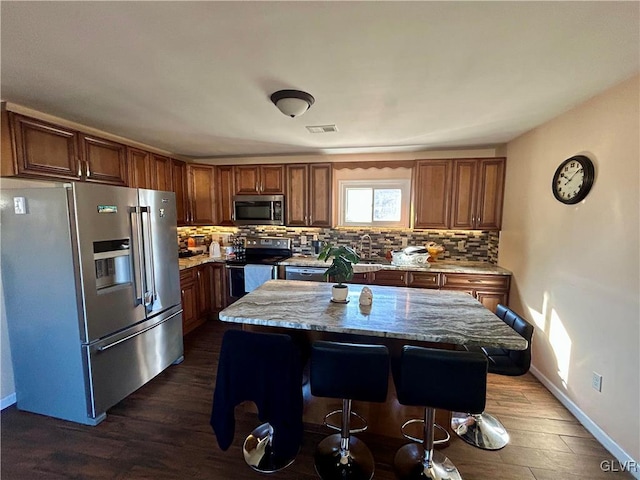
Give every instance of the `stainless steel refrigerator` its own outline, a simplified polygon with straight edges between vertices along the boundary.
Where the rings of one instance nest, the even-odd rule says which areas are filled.
[[[0,191],[1,264],[7,321],[16,389],[17,405],[19,409],[95,426],[105,418],[106,410],[143,385],[173,363],[178,363],[183,359],[182,316],[179,280],[175,193],[81,183],[72,183],[53,188],[6,189]]]

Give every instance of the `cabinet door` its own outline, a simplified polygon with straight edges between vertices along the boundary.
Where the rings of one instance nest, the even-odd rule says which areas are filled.
[[[214,172],[215,167],[206,165],[189,164],[187,168],[189,175],[190,220],[190,224],[199,225],[215,225],[215,215],[213,189],[215,173]]]
[[[452,209],[451,228],[458,229],[474,229],[476,217],[476,199],[477,169],[478,161],[474,159],[468,160],[457,160],[453,162],[453,176]]]
[[[117,185],[126,185],[127,174],[126,173],[126,146],[103,139],[80,133],[81,159],[85,162],[84,181]]]
[[[372,278],[370,283],[377,285],[396,286],[407,286],[407,278],[408,272],[404,271],[396,270],[380,270],[371,273]]]
[[[498,304],[508,305],[508,293],[500,292],[488,292],[476,291],[476,298],[488,309],[495,313]]]
[[[233,220],[233,195],[234,189],[233,166],[217,166],[217,184],[216,193],[217,215],[218,225],[234,225]]]
[[[127,148],[129,169],[129,187],[142,188],[146,189],[151,188],[151,171],[150,156],[149,152],[129,147]]]
[[[52,177],[64,179],[78,180],[81,176],[76,132],[49,123],[15,114],[10,112],[8,115],[15,144],[15,165],[17,169],[15,173],[19,175],[32,176]],[[3,164],[9,158],[3,158]]]
[[[264,165],[260,167],[259,189],[259,193],[267,195],[284,194],[284,165]]]
[[[330,227],[332,224],[332,169],[331,164],[312,164],[309,166],[308,199],[308,225],[314,227]]]
[[[505,158],[498,158],[496,159],[484,159],[479,162],[478,189],[476,228],[483,230],[498,230],[501,228],[505,167]]]
[[[289,226],[306,226],[308,217],[308,165],[286,165],[286,193],[285,198],[286,224]]]
[[[182,271],[180,275],[181,299],[183,311],[182,317],[183,319],[183,335],[185,335],[191,331],[199,325],[198,306],[198,291],[196,283],[191,271],[192,269],[187,269],[189,270]]]
[[[177,226],[185,226],[188,222],[188,207],[187,184],[187,172],[186,163],[175,159],[171,159],[172,177],[172,186],[171,190],[176,194]]]
[[[447,160],[423,160],[416,163],[414,228],[449,229],[450,205],[451,177],[451,162]]]
[[[210,315],[212,302],[212,269],[210,265],[205,264],[197,267],[196,271],[198,290],[198,316],[201,321],[208,320]]]
[[[216,314],[227,306],[226,303],[227,294],[226,283],[226,269],[224,264],[212,264],[212,312]]]
[[[250,165],[252,166],[234,166],[235,194],[259,194],[259,166]]]
[[[172,172],[171,159],[160,155],[151,154],[151,188],[155,190],[168,191],[172,191]]]

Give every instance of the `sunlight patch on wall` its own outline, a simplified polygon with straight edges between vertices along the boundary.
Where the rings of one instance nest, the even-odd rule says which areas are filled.
[[[558,375],[562,381],[563,386],[567,388],[569,377],[569,370],[571,355],[572,343],[571,339],[555,309],[551,310],[551,318],[549,330],[549,340],[555,355],[558,369],[557,371]]]

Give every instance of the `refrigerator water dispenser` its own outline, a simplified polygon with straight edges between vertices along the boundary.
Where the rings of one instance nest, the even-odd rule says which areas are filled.
[[[131,283],[131,261],[130,256],[129,239],[119,239],[115,240],[93,242],[96,282],[96,289],[100,291],[107,288]]]

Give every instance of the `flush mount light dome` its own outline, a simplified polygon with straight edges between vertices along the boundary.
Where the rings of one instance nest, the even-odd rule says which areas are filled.
[[[282,113],[290,117],[294,118],[303,114],[314,104],[315,100],[313,96],[305,92],[297,90],[280,90],[271,95],[271,100]]]

